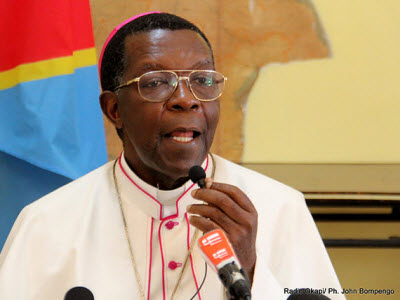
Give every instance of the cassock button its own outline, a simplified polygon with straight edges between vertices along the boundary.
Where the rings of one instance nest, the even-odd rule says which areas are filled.
[[[167,222],[165,226],[170,230],[174,228],[174,226],[175,226],[179,224],[178,222],[170,221],[168,222]]]
[[[181,267],[182,265],[182,263],[178,263],[174,261],[170,261],[168,264],[169,269],[174,270],[178,267]]]

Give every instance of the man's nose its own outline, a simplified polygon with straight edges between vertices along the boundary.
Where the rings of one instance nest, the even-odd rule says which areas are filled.
[[[183,111],[194,110],[199,109],[200,105],[200,101],[195,98],[189,87],[188,80],[183,78],[178,81],[177,86],[175,90],[170,98],[167,102],[167,108],[171,110]]]

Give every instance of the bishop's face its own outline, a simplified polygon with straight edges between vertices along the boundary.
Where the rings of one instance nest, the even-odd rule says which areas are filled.
[[[220,104],[218,100],[203,102],[196,99],[191,92],[185,81],[181,79],[177,88],[169,100],[157,103],[145,101],[139,93],[137,83],[133,83],[127,87],[120,89],[118,96],[118,106],[124,138],[124,149],[127,162],[140,178],[153,185],[158,185],[163,189],[170,189],[182,184],[190,168],[194,165],[199,165],[204,161],[211,146],[218,121]],[[189,30],[163,30],[162,29],[133,35],[126,39],[125,48],[127,60],[127,67],[123,77],[124,82],[130,80],[150,71],[161,70],[214,70],[211,54],[205,41],[196,32]],[[180,76],[187,76],[187,73],[179,73]]]

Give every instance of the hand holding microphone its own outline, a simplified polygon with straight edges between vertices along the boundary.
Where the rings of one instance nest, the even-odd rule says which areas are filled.
[[[241,265],[248,275],[251,282],[252,281],[256,259],[256,254],[255,245],[257,230],[257,212],[249,198],[238,188],[228,184],[212,182],[208,177],[205,181],[207,188],[203,188],[192,191],[193,198],[206,202],[208,204],[195,204],[190,206],[187,211],[196,216],[191,216],[189,222],[203,232],[208,232],[217,229],[222,229],[231,243]]]

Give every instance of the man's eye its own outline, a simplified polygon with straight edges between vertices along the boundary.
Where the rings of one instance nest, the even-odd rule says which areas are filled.
[[[154,79],[152,80],[148,80],[140,85],[142,86],[140,87],[145,88],[154,88],[159,87],[165,84],[168,84],[168,82],[164,80]]]
[[[213,85],[213,81],[212,78],[208,77],[197,77],[195,78],[194,78],[192,82],[200,85],[210,86]]]

